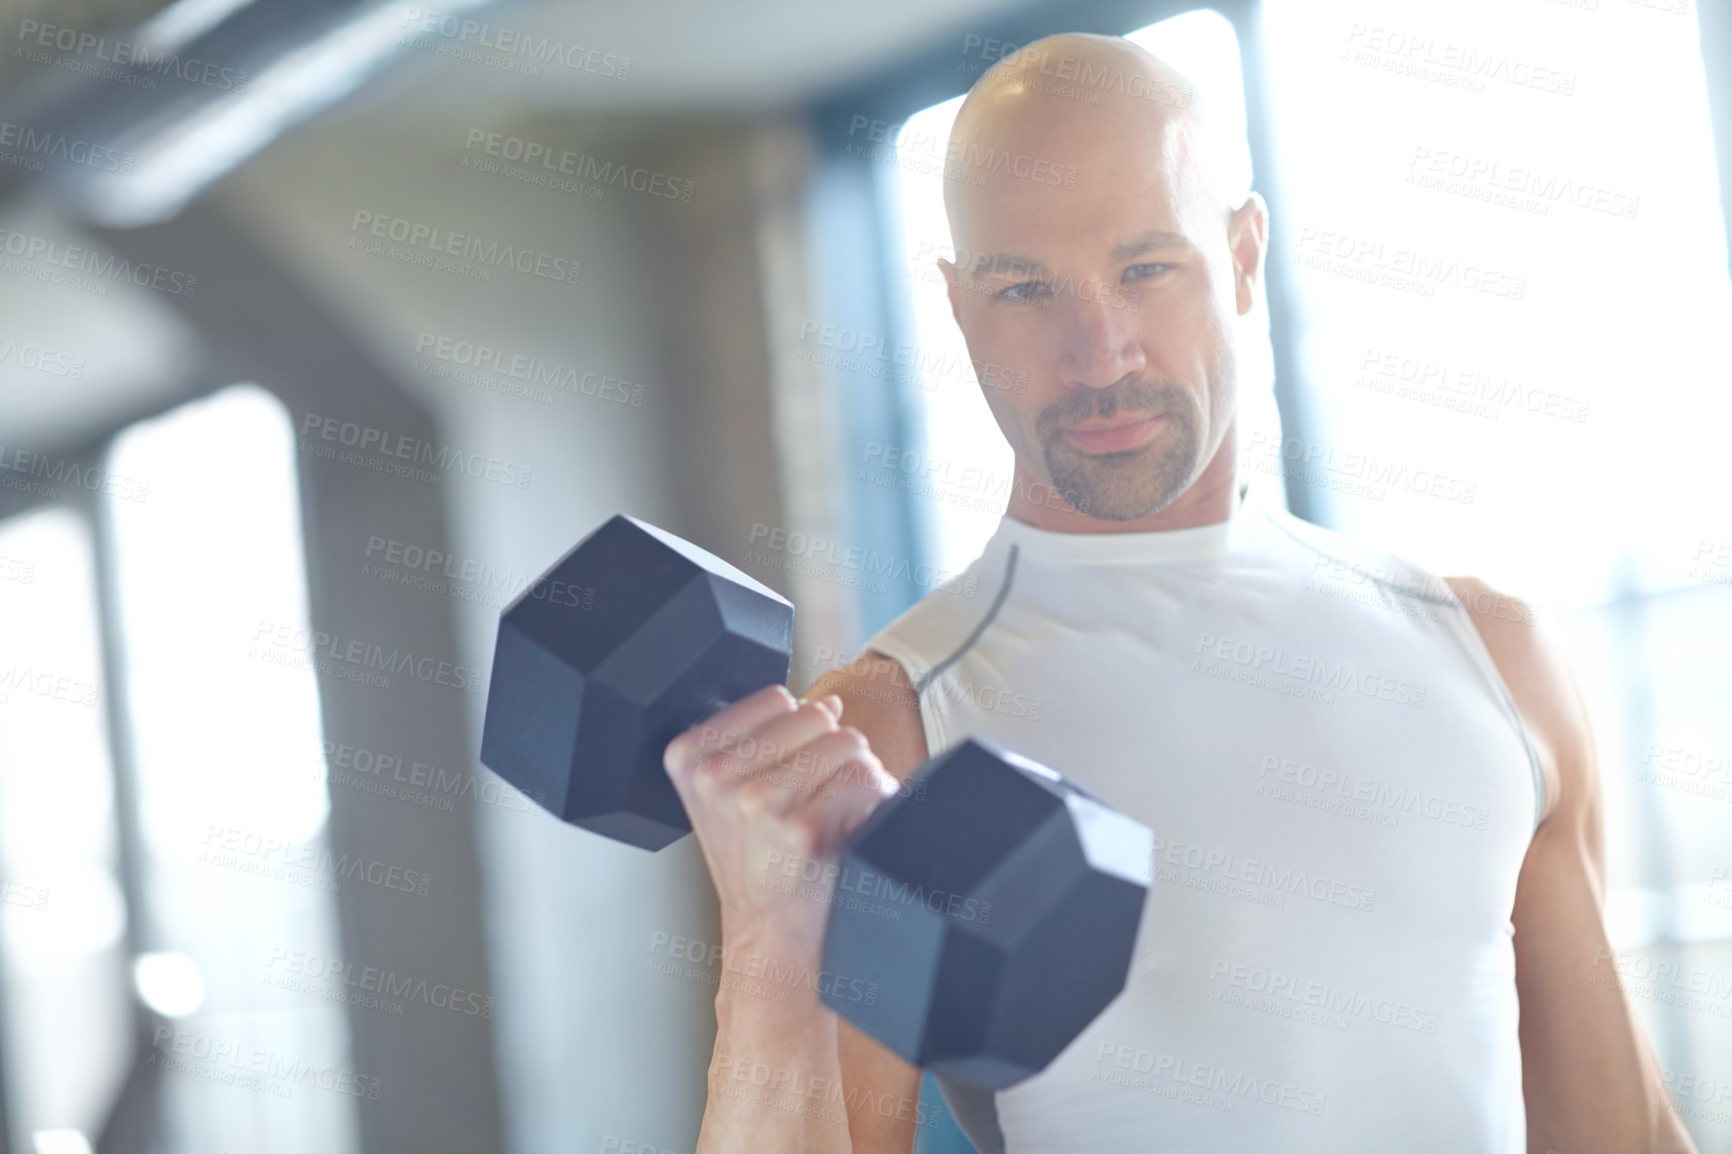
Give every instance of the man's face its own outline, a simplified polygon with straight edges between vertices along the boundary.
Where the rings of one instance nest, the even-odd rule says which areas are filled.
[[[1211,201],[1186,154],[1185,130],[1144,115],[1128,127],[1086,105],[1067,112],[1036,109],[1016,121],[1014,140],[1000,134],[991,145],[1049,161],[1053,171],[1075,175],[1070,188],[989,169],[951,197],[957,265],[946,269],[953,310],[974,362],[1030,382],[1018,395],[987,385],[982,391],[1022,468],[1088,516],[1111,521],[1134,520],[1165,508],[1190,486],[1217,451],[1234,414],[1233,318],[1250,307],[1249,290],[1239,285],[1228,233],[1240,216]]]

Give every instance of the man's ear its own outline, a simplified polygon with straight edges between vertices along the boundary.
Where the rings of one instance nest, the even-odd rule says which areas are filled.
[[[937,257],[936,262],[946,282],[948,297],[952,311],[953,318],[960,328],[960,304],[962,288],[960,282],[961,273],[955,264],[942,257]]]
[[[1252,191],[1242,205],[1230,214],[1228,227],[1230,251],[1233,257],[1237,308],[1240,315],[1247,315],[1254,308],[1255,290],[1263,275],[1263,263],[1266,256],[1268,229],[1268,207],[1259,193]]]

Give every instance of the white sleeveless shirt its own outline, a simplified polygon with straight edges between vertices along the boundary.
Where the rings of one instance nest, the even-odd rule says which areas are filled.
[[[1222,523],[1165,532],[1063,534],[1004,518],[979,559],[867,642],[901,664],[915,686],[930,754],[970,736],[983,736],[1055,768],[1155,832],[1154,876],[1126,991],[1044,1071],[996,1095],[947,1082],[943,1091],[972,1141],[984,1152],[1071,1154],[1076,1151],[1522,1153],[1526,1148],[1511,915],[1519,870],[1543,805],[1543,776],[1506,687],[1461,605],[1439,577],[1310,525],[1250,497]]]

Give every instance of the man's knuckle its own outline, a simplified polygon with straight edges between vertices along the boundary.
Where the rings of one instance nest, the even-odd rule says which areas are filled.
[[[816,815],[803,811],[790,815],[784,822],[782,828],[782,838],[789,852],[803,859],[815,855],[821,845],[823,834],[822,825]]]
[[[714,798],[724,789],[731,777],[731,759],[725,756],[711,753],[696,759],[690,770],[689,777],[692,789],[702,799],[709,800]]]

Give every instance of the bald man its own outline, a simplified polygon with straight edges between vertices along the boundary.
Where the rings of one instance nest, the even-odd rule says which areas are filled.
[[[1605,875],[1598,767],[1580,695],[1527,609],[1471,578],[1443,578],[1249,497],[1237,462],[1239,339],[1255,317],[1269,225],[1238,142],[1226,140],[1186,78],[1123,39],[1064,35],[1037,42],[982,76],[955,120],[946,204],[958,261],[940,263],[971,358],[1026,373],[1027,391],[983,390],[1017,463],[1012,499],[996,533],[966,574],[987,597],[929,596],[872,639],[862,659],[822,677],[801,703],[778,687],[747,698],[671,744],[665,760],[713,873],[728,956],[780,974],[819,974],[826,894],[789,893],[766,863],[828,858],[901,777],[962,737],[981,735],[1055,767],[1155,831],[1155,876],[1127,989],[1047,1070],[996,1094],[943,1084],[954,1113],[980,1151],[1606,1152],[1691,1151],[1615,972],[1602,917]],[[909,1152],[928,1113],[912,1069],[821,1007],[812,981],[722,990],[700,1151]],[[1003,156],[1040,158],[1075,181],[1021,179]],[[1099,104],[1046,82],[1055,73],[1095,82]],[[824,788],[790,788],[799,759],[825,768]],[[1039,710],[997,710],[1006,694],[1041,703]],[[722,733],[761,738],[749,760]],[[1065,501],[1031,501],[1041,483]]]

